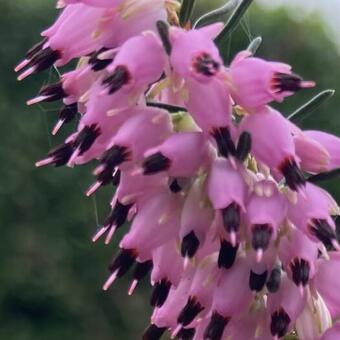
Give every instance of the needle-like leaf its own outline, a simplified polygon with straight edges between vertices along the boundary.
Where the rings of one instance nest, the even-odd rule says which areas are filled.
[[[205,14],[198,19],[193,26],[195,28],[201,27],[220,20],[225,16],[231,13],[236,7],[240,1],[241,0],[229,0],[228,2],[219,8]]]
[[[319,107],[326,101],[334,95],[335,91],[336,90],[330,89],[328,89],[321,92],[314,97],[309,101],[299,108],[294,112],[290,115],[289,114],[288,119],[294,122],[300,121],[301,119],[305,118],[309,115]]]
[[[191,17],[192,12],[194,8],[195,2],[195,0],[183,0],[179,16],[179,21],[181,26],[183,27],[187,24]]]

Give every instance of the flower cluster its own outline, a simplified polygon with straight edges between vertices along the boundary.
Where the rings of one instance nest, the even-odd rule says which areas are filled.
[[[257,58],[250,51],[242,51],[225,67],[214,40],[224,26],[218,23],[195,29],[179,27],[177,13],[181,5],[176,0],[60,0],[58,6],[64,9],[54,24],[42,33],[43,40],[31,49],[16,69],[19,80],[53,66],[60,67],[80,57],[77,69],[63,74],[58,82],[43,87],[36,98],[28,101],[29,105],[42,102],[63,101],[53,135],[65,124],[79,117],[78,129],[36,165],[75,166],[95,160],[97,164],[93,172],[95,180],[85,195],[90,196],[101,187],[112,183],[117,187],[111,202],[111,212],[92,238],[94,242],[102,238],[108,244],[118,228],[130,226],[120,242],[120,249],[109,268],[110,274],[102,289],[107,290],[114,281],[133,267],[130,295],[142,279],[150,274],[152,287],[151,303],[154,309],[150,325],[144,332],[143,340],[158,340],[169,329],[173,338],[215,340],[224,339],[277,339],[295,331],[302,340],[333,340],[340,337],[340,326],[331,322],[340,316],[340,277],[333,274],[340,271],[340,258],[334,218],[340,211],[331,195],[310,180],[318,174],[340,168],[340,139],[322,131],[303,131],[270,106],[270,102],[279,102],[301,89],[315,86],[293,73],[289,65]]]

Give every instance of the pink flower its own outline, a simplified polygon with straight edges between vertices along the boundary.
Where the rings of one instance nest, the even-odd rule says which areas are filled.
[[[271,333],[273,336],[282,337],[284,336],[291,330],[294,323],[298,317],[302,312],[306,301],[306,295],[301,295],[299,290],[293,282],[286,277],[283,277],[281,284],[280,291],[274,294],[269,295],[267,304],[270,315],[269,321]]]
[[[268,104],[273,101],[282,102],[285,97],[292,95],[297,91],[303,88],[313,87],[315,84],[311,81],[304,81],[298,76],[292,73],[290,65],[276,62],[269,62],[259,58],[252,57],[250,52],[246,51],[242,51],[235,57],[230,66],[229,70],[230,82],[230,88],[233,97],[237,104],[248,110],[253,110]]]
[[[250,197],[246,208],[247,214],[248,233],[250,234],[251,243],[253,248],[257,253],[257,260],[259,261],[262,259],[263,253],[269,246],[272,241],[276,239],[278,230],[285,218],[287,213],[287,203],[274,182],[265,180],[257,183],[255,185],[254,191]]]
[[[172,49],[170,57],[170,62],[175,72],[179,75],[185,78],[192,77],[203,82],[209,81],[209,79],[217,75],[222,67],[223,63],[219,54],[219,52],[212,39],[218,34],[222,27],[222,24],[215,24],[196,30],[185,31],[174,27],[171,30],[170,34],[172,45]]]
[[[298,166],[298,158],[296,157],[294,141],[289,124],[283,116],[277,111],[269,107],[263,107],[255,113],[247,115],[242,121],[239,128],[241,133],[245,131],[250,133],[252,138],[252,152],[257,160],[274,170],[279,171],[285,177],[287,184],[291,189],[296,190],[304,183],[304,178]]]
[[[315,85],[293,74],[290,66],[276,62],[269,62],[244,52],[238,54],[227,70],[213,39],[221,32],[221,24],[209,25],[199,29],[176,27],[178,2],[163,0],[60,0],[57,7],[64,8],[56,22],[43,33],[44,39],[30,50],[16,69],[20,79],[53,66],[61,66],[76,58],[80,61],[75,69],[61,75],[58,82],[44,86],[28,104],[59,101],[61,106],[52,135],[56,134],[63,124],[79,117],[76,129],[36,165],[74,166],[94,162],[95,181],[86,192],[87,197],[109,183],[115,187],[106,219],[98,227],[91,241],[102,239],[108,245],[119,228],[123,234],[119,241],[119,250],[109,266],[109,275],[102,288],[107,291],[113,283],[131,270],[131,283],[127,293],[131,296],[141,280],[149,276],[153,287],[150,300],[153,311],[150,323],[143,335],[143,340],[158,340],[169,330],[172,338],[203,340],[239,339],[244,340],[266,340],[282,338],[294,330],[301,340],[326,340],[338,338],[339,324],[331,325],[340,314],[339,279],[335,274],[339,269],[340,257],[334,218],[340,210],[334,199],[322,188],[310,183],[304,172],[315,174],[340,168],[339,138],[321,131],[303,131],[267,104],[280,101],[297,91]],[[164,24],[168,19],[173,25]]]

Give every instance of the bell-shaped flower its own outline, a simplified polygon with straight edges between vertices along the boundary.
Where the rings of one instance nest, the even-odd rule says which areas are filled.
[[[306,301],[306,294],[301,295],[298,287],[286,276],[282,279],[280,290],[276,293],[268,295],[267,307],[270,314],[269,323],[272,336],[279,338],[285,336],[292,328],[296,320],[302,312],[304,308]]]
[[[249,267],[247,261],[243,258],[239,257],[234,266],[229,270],[222,269],[221,277],[217,286],[214,291],[212,307],[213,314],[212,315],[209,323],[205,331],[204,339],[213,339],[219,340],[221,339],[226,326],[232,317],[239,316],[251,302],[252,296],[251,290],[249,289],[248,284]]]
[[[248,110],[253,110],[268,104],[273,101],[282,102],[284,98],[293,94],[300,89],[312,87],[315,85],[313,81],[304,81],[297,75],[293,74],[289,65],[277,62],[270,62],[260,58],[253,57],[250,51],[242,51],[235,57],[230,66],[229,70],[230,82],[230,89],[235,102],[239,105]]]
[[[340,167],[340,138],[328,133],[321,131],[312,130],[308,130],[303,133],[309,138],[321,145],[327,152],[329,156],[329,162],[323,167],[323,171],[328,171],[333,170]],[[316,172],[321,172],[320,170]]]
[[[175,177],[189,177],[194,175],[199,170],[201,166],[205,166],[208,160],[208,146],[204,135],[200,132],[178,132],[180,133],[175,133],[160,145],[147,151],[145,155],[146,157],[142,165],[144,174],[148,175],[163,171],[167,171],[170,176]]]
[[[221,211],[223,225],[229,236],[232,246],[235,247],[237,242],[237,234],[239,230],[241,221],[241,212],[245,212],[245,204],[248,188],[240,172],[240,169],[235,169],[227,159],[217,158],[212,164],[207,181],[207,192],[214,209]]]
[[[333,319],[340,317],[340,298],[338,292],[340,288],[340,282],[339,277],[337,274],[340,268],[340,257],[339,253],[335,252],[331,252],[329,255],[329,260],[320,258],[317,262],[317,269],[312,285],[318,292],[324,300],[331,314]]]
[[[300,340],[310,340],[314,339],[318,340],[327,329],[332,326],[332,321],[331,316],[327,307],[321,296],[317,292],[314,296],[310,296],[307,302],[303,311],[298,318],[295,325]]]
[[[183,327],[189,326],[198,315],[206,314],[210,309],[215,288],[221,274],[216,265],[216,261],[217,253],[209,256],[202,260],[198,265],[193,277],[191,285],[188,294],[188,298],[186,304],[180,312],[177,319],[178,325],[174,331],[173,336],[177,335]]]
[[[111,180],[114,169],[118,166],[128,168],[134,166],[134,162],[142,161],[145,151],[159,144],[169,137],[172,131],[172,125],[168,115],[164,110],[144,107],[146,108],[138,108],[134,109],[131,118],[127,119],[119,129],[110,142],[107,150],[101,158],[99,165],[95,170],[95,174],[97,178],[97,182],[93,185],[88,194],[92,194],[96,190],[103,184],[106,184],[107,180]]]
[[[204,244],[206,236],[213,221],[214,215],[214,211],[210,205],[210,203],[204,193],[204,183],[202,183],[202,179],[198,178],[192,185],[184,203],[184,204],[181,216],[181,226],[179,235],[181,240],[181,253],[183,257],[192,258],[196,253],[200,246]]]
[[[287,235],[280,240],[279,251],[279,257],[282,263],[282,264],[291,280],[301,289],[306,286],[313,277],[315,273],[315,264],[318,254],[318,244],[306,236],[303,232],[296,228],[292,228]]]
[[[138,255],[141,260],[150,259],[152,251],[178,235],[180,224],[180,200],[170,192],[166,190],[161,190],[157,193],[153,193],[142,202],[141,201],[136,215],[132,223],[130,231],[123,238],[119,246],[124,249],[133,249],[137,251]]]
[[[277,111],[269,107],[263,107],[255,113],[247,115],[242,121],[239,128],[240,132],[246,132],[250,133],[252,141],[252,147],[251,151],[258,161],[263,163],[274,170],[278,170],[285,177],[287,185],[293,190],[297,190],[300,186],[304,184],[305,180],[298,166],[298,159],[296,158],[294,142],[289,125],[286,119]]]
[[[205,82],[218,74],[223,66],[223,63],[217,47],[213,42],[213,38],[218,34],[222,27],[222,24],[218,23],[198,29],[186,31],[176,27],[172,27],[170,31],[170,38],[172,45],[170,60],[171,65],[176,73],[184,78],[192,77],[200,81]]]
[[[319,173],[328,170],[330,165],[331,157],[327,149],[319,142],[308,135],[308,131],[304,131],[295,135],[294,140],[295,148],[297,157],[300,159],[300,165],[303,170],[307,172],[314,173]]]
[[[165,67],[165,53],[160,41],[155,34],[151,32],[148,32],[143,35],[136,36],[129,39],[122,45],[111,64],[107,68],[109,75],[104,79],[103,84],[109,94],[112,94],[120,90],[128,91],[145,90],[147,86],[158,80],[161,76]]]
[[[333,202],[327,192],[317,186],[307,182],[303,193],[297,193],[297,202],[289,203],[288,217],[295,226],[302,231],[314,241],[320,241],[329,246],[339,247],[336,237],[335,228],[335,223],[330,215]]]
[[[249,199],[246,209],[247,213],[247,217],[248,231],[253,249],[257,252],[257,260],[261,261],[263,253],[276,238],[278,231],[286,216],[287,212],[287,204],[285,198],[279,190],[275,182],[268,180],[263,180],[256,183],[252,194]]]
[[[164,328],[168,329],[175,330],[177,323],[177,317],[181,310],[185,306],[187,299],[188,293],[192,280],[192,274],[193,273],[189,272],[182,278],[177,287],[172,287],[170,290],[168,299],[165,302],[160,308],[156,308],[151,318],[151,323],[159,328]]]
[[[163,244],[159,247],[154,250],[152,254],[153,262],[153,268],[151,274],[151,281],[153,284],[153,291],[151,297],[151,305],[155,307],[160,307],[163,305],[167,298],[171,287],[177,287],[181,279],[182,275],[183,264],[183,260],[180,255],[178,247],[175,239]]]
[[[231,116],[232,108],[231,101],[228,89],[221,79],[215,78],[209,82],[209,85],[200,82],[194,79],[189,79],[186,83],[186,88],[188,92],[188,98],[187,96],[186,106],[188,110],[193,117],[198,126],[206,133],[214,135],[219,128],[231,128]]]

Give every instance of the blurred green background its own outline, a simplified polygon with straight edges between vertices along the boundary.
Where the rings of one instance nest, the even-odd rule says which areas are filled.
[[[34,168],[34,162],[45,155],[51,146],[58,144],[71,131],[71,127],[52,140],[49,133],[56,117],[56,106],[26,108],[25,101],[36,94],[41,85],[56,76],[54,70],[18,83],[12,68],[22,57],[27,49],[39,40],[39,32],[50,24],[57,13],[52,0],[0,1],[0,126],[1,132],[0,155],[0,220],[1,224],[0,263],[0,339],[15,340],[64,339],[137,340],[147,324],[150,311],[147,297],[149,290],[146,284],[138,289],[133,298],[128,298],[126,294],[128,279],[121,280],[107,293],[102,292],[101,286],[107,275],[107,265],[115,252],[115,246],[94,245],[89,241],[97,223],[107,215],[111,187],[99,193],[94,199],[84,198],[84,191],[91,182],[88,166],[74,169]],[[308,79],[315,79],[318,84],[317,88],[298,94],[279,107],[287,115],[317,92],[327,88],[340,89],[340,56],[334,42],[330,41],[324,33],[324,24],[315,16],[307,18],[304,22],[293,22],[285,11],[263,12],[254,6],[226,47],[232,57],[236,51],[247,46],[251,38],[261,34],[265,41],[257,54],[270,59],[277,59],[294,65],[295,71]],[[336,94],[327,104],[301,123],[304,127],[328,130],[340,136],[340,94]],[[217,1],[202,1],[196,11],[196,15],[216,6]],[[328,188],[340,199],[340,192],[338,182],[328,183]]]

